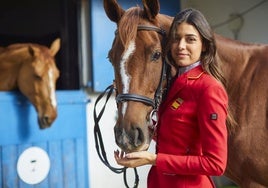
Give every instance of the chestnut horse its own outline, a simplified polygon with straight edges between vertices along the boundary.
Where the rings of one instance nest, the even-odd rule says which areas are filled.
[[[137,6],[125,10],[118,4],[116,0],[104,0],[104,8],[109,19],[117,24],[117,29],[112,47],[109,53],[109,58],[114,68],[116,91],[116,98],[118,105],[118,118],[114,129],[116,142],[121,149],[128,152],[148,149],[151,139],[151,128],[150,124],[152,116],[152,111],[157,110],[158,105],[155,99],[159,90],[164,90],[161,86],[161,80],[165,78],[164,67],[165,63],[161,57],[163,53],[165,38],[164,32],[168,33],[173,18],[159,13],[160,8],[158,0],[143,0],[143,9]],[[238,125],[229,136],[228,149],[228,160],[227,169],[225,175],[231,179],[240,186],[245,188],[249,187],[254,188],[268,186],[268,133],[267,129],[268,107],[267,95],[268,91],[267,79],[268,79],[268,45],[247,44],[222,37],[215,34],[217,46],[217,57],[227,82],[227,90],[229,97],[230,105]]]
[[[27,43],[12,44],[4,48],[2,46],[0,49],[0,91],[9,91],[17,89],[24,95],[28,98],[28,100],[32,103],[36,110],[38,115],[38,121],[40,129],[43,129],[51,126],[57,116],[57,105],[55,93],[56,85],[56,81],[59,76],[59,71],[56,66],[55,59],[54,57],[59,50],[60,46],[60,39],[56,39],[49,48],[45,46],[37,44]]]

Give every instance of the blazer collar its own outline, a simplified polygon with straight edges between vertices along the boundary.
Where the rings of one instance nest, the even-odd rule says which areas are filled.
[[[183,67],[179,67],[178,70],[178,75],[181,75],[187,72],[200,65],[202,63],[199,61],[196,62],[190,65]]]
[[[201,77],[204,72],[204,71],[201,65],[199,65],[197,66],[185,73],[181,75],[176,77],[174,81],[173,85],[170,92],[172,93],[173,92],[177,93],[180,90],[187,84],[188,80],[195,80]]]
[[[201,76],[204,72],[204,71],[201,65],[198,66],[194,68],[188,72],[186,74],[188,80],[192,80],[200,78]]]

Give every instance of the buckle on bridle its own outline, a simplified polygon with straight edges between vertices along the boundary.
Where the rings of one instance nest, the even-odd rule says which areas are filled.
[[[150,114],[149,117],[149,125],[148,127],[152,130],[153,130],[154,133],[156,130],[156,128],[158,124],[158,118],[159,120],[158,115],[158,111],[157,109],[153,109]]]

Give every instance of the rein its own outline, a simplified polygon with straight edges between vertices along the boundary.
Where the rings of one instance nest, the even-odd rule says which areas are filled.
[[[120,168],[118,168],[111,166],[107,158],[101,132],[99,125],[99,123],[100,119],[101,119],[106,107],[106,105],[114,90],[114,86],[112,85],[110,85],[99,95],[95,102],[94,109],[94,131],[95,147],[98,155],[100,159],[103,163],[106,166],[112,171],[118,174],[123,173],[124,179],[124,183],[127,188],[129,188],[126,177],[126,173],[127,169],[126,167]],[[98,115],[96,111],[97,105],[101,99],[105,97],[106,94],[106,97],[105,102]],[[135,179],[134,188],[137,188],[139,183],[139,178],[136,167],[135,169],[134,167]]]
[[[112,171],[118,174],[123,172],[124,183],[127,188],[129,188],[127,181],[126,175],[127,167],[120,168],[116,168],[111,166],[107,158],[101,132],[99,125],[99,122],[105,110],[108,101],[112,94],[115,89],[113,84],[105,89],[98,97],[95,102],[94,109],[94,134],[95,144],[96,150],[100,159],[104,164],[106,166]],[[167,77],[167,70],[169,67],[163,59],[163,64],[162,66],[160,82],[159,81],[158,87],[155,93],[154,99],[144,96],[137,94],[123,93],[125,94],[118,94],[116,97],[116,102],[118,103],[128,101],[133,101],[140,102],[153,107],[153,109],[150,115],[150,118],[153,119],[153,116],[156,116],[158,108],[162,99],[163,93],[164,92],[162,86],[163,82]],[[142,30],[155,31],[165,37],[167,33],[162,29],[158,27],[145,25],[139,25],[137,29]],[[98,115],[96,111],[97,105],[101,99],[105,97],[106,95],[105,102]],[[134,187],[132,188],[137,188],[139,183],[139,178],[136,167],[134,168],[135,178]],[[148,128],[155,129],[157,124],[157,120],[153,120],[153,125]]]

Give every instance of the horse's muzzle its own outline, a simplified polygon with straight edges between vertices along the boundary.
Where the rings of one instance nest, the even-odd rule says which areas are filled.
[[[116,143],[122,150],[126,152],[130,152],[146,150],[148,149],[149,145],[146,140],[144,133],[141,128],[140,128],[136,126],[134,128],[134,126],[128,130],[115,126],[114,130]]]
[[[50,127],[53,122],[54,122],[55,118],[52,118],[48,116],[41,116],[43,117],[38,117],[38,122],[40,130],[41,129],[45,129]]]

